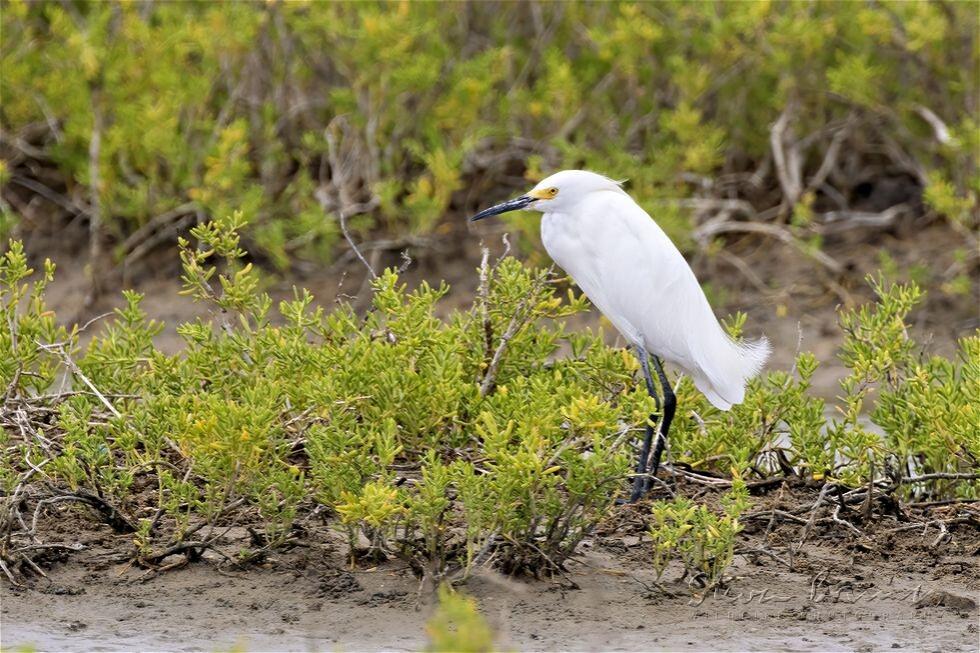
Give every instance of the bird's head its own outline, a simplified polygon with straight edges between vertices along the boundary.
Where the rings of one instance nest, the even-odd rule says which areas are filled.
[[[511,211],[524,209],[535,210],[546,213],[568,211],[592,193],[601,192],[623,192],[619,183],[596,173],[582,170],[565,170],[547,177],[524,195],[486,209],[471,217],[471,222]]]

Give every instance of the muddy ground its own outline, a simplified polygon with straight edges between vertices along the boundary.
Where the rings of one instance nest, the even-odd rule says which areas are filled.
[[[861,538],[831,524],[816,528],[791,562],[789,552],[800,536],[800,526],[787,523],[768,528],[767,510],[788,504],[776,491],[756,498],[739,543],[731,580],[723,587],[708,592],[681,581],[681,568],[670,565],[658,584],[651,569],[651,543],[644,538],[646,507],[622,506],[585,542],[563,576],[542,579],[508,578],[490,571],[478,571],[459,587],[476,598],[496,632],[501,650],[540,651],[763,650],[826,651],[976,651],[978,646],[977,601],[980,596],[980,505],[941,507],[913,516],[917,519],[941,519],[976,512],[976,522],[951,525],[945,538],[935,526],[888,533],[903,525],[887,517],[864,525],[856,514],[844,515],[862,527]],[[351,567],[342,538],[323,524],[308,520],[294,546],[257,566],[234,570],[211,552],[202,560],[162,572],[136,568],[130,564],[129,537],[99,526],[71,507],[50,525],[45,541],[79,538],[85,549],[47,559],[47,579],[35,578],[24,589],[3,584],[0,644],[7,650],[24,644],[48,651],[123,650],[374,651],[423,649],[426,643],[424,625],[434,606],[405,564],[394,559],[372,567]],[[229,531],[223,547],[231,553],[246,534],[241,528]]]

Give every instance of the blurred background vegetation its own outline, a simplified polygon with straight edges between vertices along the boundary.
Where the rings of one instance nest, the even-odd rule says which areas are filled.
[[[720,277],[744,277],[748,287],[769,288],[768,270],[753,271],[732,241],[789,251],[842,300],[867,270],[836,258],[835,244],[855,239],[872,243],[871,267],[884,267],[963,303],[976,292],[978,166],[978,11],[974,2],[419,3],[399,2],[35,2],[3,1],[0,237],[25,239],[29,252],[49,254],[54,246],[89,261],[90,301],[122,271],[127,283],[195,224],[242,209],[251,220],[245,243],[259,262],[284,272],[313,269],[342,253],[339,223],[343,217],[369,250],[458,252],[469,238],[462,217],[560,168],[582,167],[629,180],[628,189],[685,251],[727,264]],[[869,233],[915,238],[925,229],[940,230],[943,261],[895,259]],[[536,220],[511,219],[525,253],[535,252]]]

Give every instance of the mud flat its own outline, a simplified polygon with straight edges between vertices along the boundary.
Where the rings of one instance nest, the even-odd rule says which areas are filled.
[[[523,581],[480,571],[461,587],[477,599],[483,612],[499,634],[498,644],[506,650],[534,651],[763,650],[826,651],[977,651],[977,602],[980,580],[977,564],[978,536],[969,525],[954,531],[943,546],[932,546],[936,533],[917,533],[848,543],[831,532],[818,536],[794,557],[791,571],[781,553],[777,559],[751,550],[761,543],[752,533],[744,534],[733,570],[735,577],[724,589],[698,593],[678,580],[680,568],[669,567],[658,586],[649,567],[649,543],[613,523],[605,534],[601,529],[569,566],[567,577]],[[371,568],[350,569],[336,536],[325,530],[261,565],[241,570],[221,569],[217,555],[161,574],[131,567],[122,551],[125,543],[108,529],[98,527],[80,538],[86,548],[51,562],[46,578],[37,578],[21,589],[3,582],[0,643],[6,651],[24,645],[49,651],[124,650],[370,651],[379,650],[421,650],[426,644],[424,625],[434,606],[418,596],[419,582],[399,560]]]

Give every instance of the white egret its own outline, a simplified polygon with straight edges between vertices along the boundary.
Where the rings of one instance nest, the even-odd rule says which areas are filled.
[[[661,359],[670,362],[691,376],[696,386],[714,406],[724,411],[743,401],[746,382],[760,371],[772,349],[766,337],[752,342],[737,342],[728,336],[716,318],[695,275],[677,248],[654,220],[614,181],[593,172],[567,169],[547,177],[526,194],[473,215],[471,222],[513,210],[528,209],[542,212],[541,232],[543,244],[554,261],[563,268],[633,347],[639,359],[649,394],[655,399],[658,412],[662,409],[656,445],[651,457],[654,417],[650,418],[637,467],[631,501],[635,501],[650,488],[650,478],[656,474],[677,401],[664,372]],[[648,361],[651,356],[664,394],[662,406],[656,392]]]

